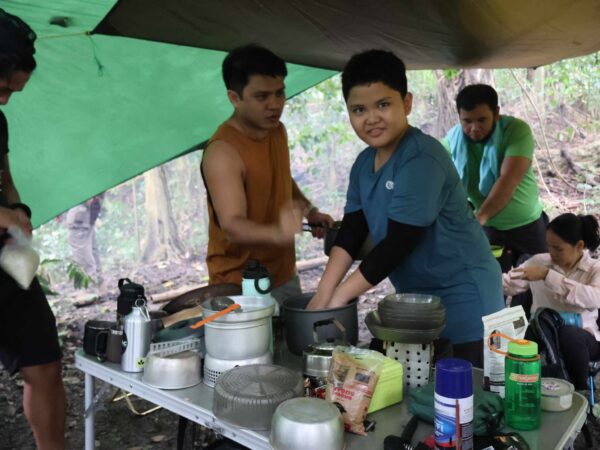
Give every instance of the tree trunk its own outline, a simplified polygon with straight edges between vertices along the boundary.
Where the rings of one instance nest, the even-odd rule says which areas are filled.
[[[168,190],[164,167],[158,167],[144,173],[145,187],[145,201],[147,217],[147,233],[141,261],[145,263],[163,260],[179,260],[186,257],[184,247],[179,237],[173,216]]]

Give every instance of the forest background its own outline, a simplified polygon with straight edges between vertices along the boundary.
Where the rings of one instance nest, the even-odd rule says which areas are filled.
[[[199,149],[151,170],[107,191],[96,226],[97,240],[104,281],[101,288],[72,262],[64,214],[36,229],[34,243],[44,260],[40,272],[48,287],[56,294],[52,302],[58,308],[57,300],[70,297],[74,288],[92,287],[90,295],[117,296],[117,279],[126,276],[148,284],[150,292],[155,293],[183,286],[193,287],[206,283],[208,278],[204,261],[208,237],[206,195],[199,168],[203,152]],[[599,214],[600,206],[600,87],[599,66],[600,52],[534,69],[472,70],[424,70],[408,72],[409,88],[414,97],[413,110],[409,118],[410,123],[439,139],[457,122],[454,100],[456,93],[467,84],[484,82],[495,86],[499,94],[501,112],[522,118],[530,124],[536,139],[534,166],[546,212],[552,217],[563,212]],[[341,220],[350,168],[357,155],[365,146],[355,135],[348,123],[339,74],[289,100],[282,119],[288,129],[293,176],[308,198],[323,211]],[[322,242],[305,233],[296,240],[297,257],[299,261],[323,256]]]

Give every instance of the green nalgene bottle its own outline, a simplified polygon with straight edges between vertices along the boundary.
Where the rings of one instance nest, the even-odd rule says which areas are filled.
[[[511,427],[520,430],[534,430],[540,426],[541,418],[541,366],[537,343],[528,340],[520,339],[509,341],[508,346],[508,352],[506,356],[505,371],[505,415],[507,424]]]

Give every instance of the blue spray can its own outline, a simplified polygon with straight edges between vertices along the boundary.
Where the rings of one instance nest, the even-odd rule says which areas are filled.
[[[456,358],[445,358],[438,361],[435,366],[435,404],[434,421],[435,449],[442,450],[473,450],[473,417],[474,413],[473,402],[472,367],[470,362]]]

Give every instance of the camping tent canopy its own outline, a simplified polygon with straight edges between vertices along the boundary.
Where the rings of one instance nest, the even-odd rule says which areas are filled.
[[[208,138],[217,125],[231,113],[219,70],[225,51],[243,43],[258,42],[274,50],[288,61],[304,65],[290,65],[287,83],[289,97],[331,76],[339,68],[352,53],[372,47],[392,49],[412,68],[474,66],[485,67],[534,66],[599,50],[600,3],[594,0],[525,2],[510,0],[423,2],[415,0],[396,1],[282,0],[270,3],[241,0],[219,2],[138,0],[79,0],[13,0],[0,6],[24,19],[38,32],[37,57],[39,67],[24,92],[14,96],[5,108],[10,126],[11,167],[23,200],[32,206],[36,226],[95,194],[173,158]]]

